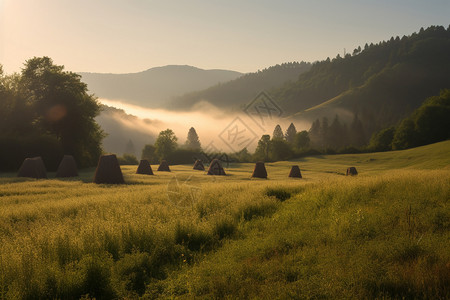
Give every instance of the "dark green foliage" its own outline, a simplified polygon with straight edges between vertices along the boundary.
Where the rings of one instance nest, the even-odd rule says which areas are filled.
[[[142,159],[148,160],[151,164],[157,164],[159,163],[159,159],[156,155],[155,153],[155,149],[156,149],[154,145],[145,145],[142,151],[141,158]]]
[[[160,132],[155,142],[155,154],[160,160],[163,159],[167,159],[168,156],[174,152],[177,147],[177,138],[174,133],[171,129],[167,129],[165,130]]]
[[[287,160],[291,158],[293,154],[291,147],[288,143],[288,142],[283,139],[273,139],[273,140],[269,142],[271,143],[269,151],[269,159],[272,161],[276,161]]]
[[[428,98],[421,107],[416,110],[411,116],[403,120],[398,127],[395,132],[392,144],[392,149],[404,149],[432,143],[444,140],[450,138],[450,89],[446,89],[441,91],[440,95]]]
[[[189,130],[186,142],[185,144],[187,149],[192,150],[199,151],[201,150],[201,146],[198,135],[197,135],[196,131],[192,126]]]
[[[25,135],[37,138],[43,136],[50,136],[56,139],[65,154],[73,155],[80,167],[94,166],[102,152],[101,145],[103,133],[94,119],[100,113],[100,107],[95,98],[87,93],[87,86],[80,81],[80,76],[74,73],[65,71],[63,66],[54,65],[52,60],[47,57],[34,58],[27,61],[20,75],[6,76],[0,76],[0,136],[16,138]]]
[[[257,94],[262,91],[274,88],[282,85],[289,81],[297,79],[299,75],[307,71],[311,68],[311,64],[304,62],[291,62],[273,66],[258,72],[246,74],[234,80],[219,84],[208,89],[187,94],[177,99],[172,103],[171,108],[176,109],[183,109],[190,108],[200,101],[206,101],[218,107],[227,109],[247,104],[253,100]]]
[[[310,142],[310,140],[308,132],[304,130],[305,131],[298,132],[296,133],[294,141],[294,148],[299,149],[307,148],[309,146]]]
[[[119,164],[122,165],[137,165],[139,163],[137,159],[134,155],[125,153],[122,157],[118,157]]]
[[[14,137],[0,137],[0,170],[5,171],[14,171],[18,170],[24,159],[28,157],[32,157],[41,156],[48,171],[56,171],[57,168],[64,154],[62,147],[58,140],[54,136],[43,135],[42,136]]]
[[[178,148],[171,153],[167,156],[167,160],[171,165],[178,164],[191,164],[195,162],[195,157],[200,157],[200,153],[198,150],[188,149]]]
[[[401,38],[392,38],[388,41],[367,45],[361,52],[357,51],[353,55],[347,55],[343,58],[328,59],[314,64],[309,71],[301,74],[296,82],[292,82],[270,92],[284,110],[294,114],[301,111],[301,117],[312,121],[319,117],[333,117],[338,111],[343,122],[350,122],[348,112],[357,112],[365,134],[365,143],[372,133],[383,128],[394,125],[421,105],[424,99],[430,95],[438,93],[442,88],[448,88],[450,84],[450,55],[450,30],[440,26],[430,26],[430,27],[412,35]],[[355,140],[351,144],[358,147],[362,142]],[[313,144],[315,139],[311,136]]]
[[[392,143],[394,136],[395,131],[395,127],[390,127],[385,129],[384,129],[377,133],[373,134],[369,145],[369,149],[372,151],[388,151],[392,149]]]
[[[136,156],[136,150],[134,144],[130,138],[128,142],[126,145],[125,149],[124,154],[129,154],[135,156]]]
[[[246,149],[248,148],[243,148],[243,149],[230,155],[230,157],[229,157],[231,161],[241,162],[251,162],[252,160],[252,156],[248,150]]]
[[[254,155],[256,160],[267,161],[269,158],[269,153],[271,145],[270,136],[268,135],[263,135],[259,141]]]
[[[297,131],[293,123],[291,123],[286,131],[285,138],[285,139],[288,143],[293,144],[295,140],[295,137],[297,133]]]
[[[276,125],[276,127],[274,129],[272,137],[272,140],[283,140],[284,138],[283,132],[280,126],[281,125]]]

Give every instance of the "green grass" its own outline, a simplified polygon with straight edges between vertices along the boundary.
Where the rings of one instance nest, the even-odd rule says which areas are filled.
[[[268,179],[251,179],[253,164],[235,164],[226,170],[229,176],[213,177],[187,166],[171,166],[173,173],[155,172],[156,176],[135,175],[135,166],[122,167],[127,185],[116,186],[91,184],[93,170],[82,171],[80,177],[73,180],[36,180],[17,178],[12,174],[0,174],[0,299],[34,299],[95,297],[99,299],[118,298],[224,298],[417,298],[444,299],[450,297],[450,141],[404,151],[351,155],[317,156],[289,162],[267,163]],[[304,179],[287,179],[291,164],[299,164]],[[348,166],[355,166],[360,174],[354,177],[342,176]]]

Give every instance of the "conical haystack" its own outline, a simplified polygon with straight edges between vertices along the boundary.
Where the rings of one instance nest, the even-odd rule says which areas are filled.
[[[349,176],[353,176],[358,174],[358,173],[355,167],[351,167],[347,168],[347,170],[346,175]]]
[[[207,174],[208,175],[226,175],[226,174],[219,160],[217,159],[213,159],[210,164]]]
[[[136,172],[136,174],[153,175],[154,175],[150,164],[148,160],[141,160]]]
[[[166,160],[162,160],[157,170],[158,171],[165,171],[169,172],[171,171],[168,164]]]
[[[62,159],[57,170],[56,177],[74,177],[78,176],[77,167],[74,157],[70,155],[64,155],[63,159]]]
[[[125,184],[124,179],[117,158],[115,154],[109,155],[102,155],[99,160],[95,174],[94,178],[94,182],[98,184]]]
[[[43,161],[41,157],[35,157],[33,158],[26,158],[22,164],[20,168],[18,173],[18,177],[27,177],[39,179],[42,178],[47,178],[45,166]]]
[[[298,178],[302,178],[301,172],[299,167],[298,165],[294,165],[293,167],[292,165],[289,175],[289,177]]]
[[[259,178],[267,178],[267,172],[265,167],[264,162],[258,161],[260,162],[256,162],[255,167],[253,172],[252,177]]]
[[[196,160],[193,167],[194,170],[199,170],[204,171],[205,169],[205,168],[201,160]]]

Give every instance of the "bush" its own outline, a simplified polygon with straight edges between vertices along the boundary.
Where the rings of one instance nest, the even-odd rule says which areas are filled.
[[[40,136],[36,137],[0,137],[0,170],[5,171],[17,171],[21,165],[25,158],[39,156],[41,156],[48,171],[55,171],[57,168],[64,154],[61,144],[55,137],[47,136]]]
[[[175,164],[191,164],[195,162],[195,158],[199,156],[199,152],[195,150],[185,149],[180,148],[175,150],[167,156],[166,160],[172,165]]]
[[[138,163],[137,157],[131,154],[125,154],[121,157],[118,157],[118,161],[120,165],[138,165],[139,161]]]

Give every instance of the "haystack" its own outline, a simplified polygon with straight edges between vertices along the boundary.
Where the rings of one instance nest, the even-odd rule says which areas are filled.
[[[136,172],[136,174],[153,175],[154,175],[150,164],[148,160],[141,160]]]
[[[165,171],[169,172],[171,171],[168,164],[166,160],[162,160],[157,170],[158,171]]]
[[[267,178],[267,172],[265,167],[264,162],[260,161],[258,162],[256,162],[255,167],[253,172],[252,177],[259,178]]]
[[[194,170],[199,170],[204,171],[205,169],[205,168],[201,160],[196,160],[193,167]]]
[[[349,175],[352,176],[359,174],[358,173],[355,167],[351,167],[347,168],[347,170],[346,175],[349,176]]]
[[[102,155],[99,160],[95,174],[94,178],[94,182],[98,184],[125,184],[124,179],[117,158],[115,154],[109,155]]]
[[[39,179],[42,178],[47,178],[45,166],[43,161],[41,157],[35,157],[33,158],[26,158],[22,164],[20,168],[18,173],[18,177],[27,177]]]
[[[208,175],[226,175],[226,174],[219,160],[217,159],[213,159],[210,164],[207,174]]]
[[[293,167],[292,165],[289,175],[289,177],[298,178],[302,178],[301,172],[299,167],[298,165],[294,165]]]
[[[56,177],[74,177],[78,176],[77,167],[74,157],[70,155],[64,155],[63,159],[62,159],[57,170]]]

